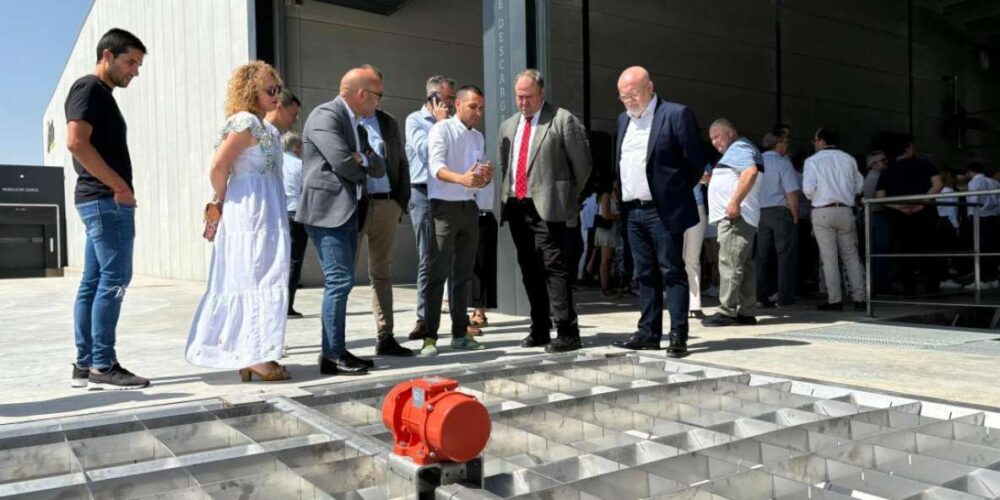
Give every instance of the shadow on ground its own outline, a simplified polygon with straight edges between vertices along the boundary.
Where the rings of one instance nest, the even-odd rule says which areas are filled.
[[[83,388],[80,393],[70,396],[41,401],[5,404],[0,404],[0,416],[11,417],[25,417],[38,416],[73,411],[93,409],[128,402],[151,402],[161,400],[178,399],[193,396],[189,393],[148,393],[141,391],[87,391]]]

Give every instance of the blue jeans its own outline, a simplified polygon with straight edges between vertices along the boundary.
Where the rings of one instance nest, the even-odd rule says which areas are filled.
[[[670,338],[686,343],[688,336],[689,285],[683,262],[683,229],[672,232],[667,230],[654,208],[634,208],[628,211],[627,230],[640,288],[640,302],[641,314],[638,325],[638,334],[657,342],[662,339],[664,298],[671,319]]]
[[[75,205],[86,230],[83,271],[74,309],[74,326],[77,351],[76,365],[82,368],[89,367],[104,369],[117,363],[115,348],[116,330],[123,298],[132,276],[132,262],[135,233],[135,207],[118,205],[111,197]]]
[[[425,301],[430,272],[430,254],[434,236],[433,219],[430,210],[430,205],[426,185],[411,187],[411,197],[409,203],[409,214],[415,235],[418,255],[417,284],[417,319],[423,321],[426,317],[426,305]]]
[[[346,312],[349,293],[354,284],[355,265],[354,261],[357,242],[357,214],[354,214],[346,223],[337,228],[333,228],[305,225],[305,229],[316,248],[325,278],[325,284],[321,311],[322,333],[322,356],[328,358],[335,358],[345,352]]]

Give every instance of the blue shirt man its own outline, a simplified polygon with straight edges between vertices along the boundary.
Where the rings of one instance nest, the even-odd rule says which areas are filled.
[[[760,208],[783,207],[789,207],[788,196],[797,192],[800,188],[798,180],[791,162],[787,157],[771,149],[763,153],[764,171],[760,180],[761,184],[760,193]]]
[[[431,76],[426,83],[427,102],[407,117],[405,124],[405,133],[406,137],[405,150],[409,164],[410,174],[411,194],[408,208],[411,222],[414,230],[418,254],[417,287],[418,295],[416,311],[417,315],[416,323],[409,336],[411,340],[423,339],[426,332],[424,320],[426,310],[425,299],[429,276],[430,254],[433,235],[433,219],[430,212],[430,204],[427,188],[430,177],[428,166],[428,135],[433,125],[448,118],[452,113],[455,96],[455,81],[444,76]]]

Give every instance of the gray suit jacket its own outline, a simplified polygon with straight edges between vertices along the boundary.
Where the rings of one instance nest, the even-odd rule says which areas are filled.
[[[357,204],[357,185],[365,183],[368,173],[377,178],[386,174],[385,162],[373,152],[367,155],[368,169],[354,159],[351,153],[359,151],[347,106],[341,98],[337,98],[319,106],[310,113],[303,128],[303,188],[295,221],[303,224],[331,228],[339,227],[346,223],[355,212]]]
[[[398,123],[393,116],[378,109],[376,115],[384,144],[386,153],[385,163],[386,167],[386,174],[389,178],[392,196],[401,206],[403,213],[407,212],[410,195],[410,180],[409,165],[405,149],[405,138],[401,136]]]
[[[528,172],[528,194],[542,219],[548,222],[564,222],[577,216],[579,209],[578,197],[583,190],[592,170],[592,163],[587,132],[580,121],[570,111],[552,106],[546,101],[541,109],[538,123],[529,150],[527,162]],[[505,207],[508,198],[513,196],[511,184],[517,166],[516,152],[520,145],[513,144],[520,116],[519,112],[501,124],[498,144],[502,175],[501,202]],[[501,221],[506,220],[505,211],[501,212]]]

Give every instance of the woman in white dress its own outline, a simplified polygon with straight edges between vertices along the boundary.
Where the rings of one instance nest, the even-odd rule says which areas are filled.
[[[291,378],[286,369],[276,362],[282,355],[286,322],[290,249],[285,197],[281,176],[282,153],[277,130],[263,121],[264,114],[276,108],[282,87],[280,78],[274,68],[260,60],[236,69],[228,85],[225,109],[227,116],[210,169],[210,179],[214,192],[214,203],[221,204],[222,214],[214,240],[214,248],[206,292],[197,309],[189,335],[186,351],[187,361],[198,366],[225,369],[238,369],[243,382],[250,381],[254,374],[266,382]]]

